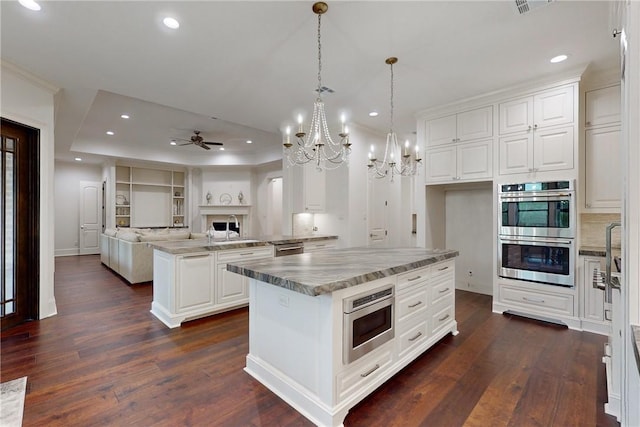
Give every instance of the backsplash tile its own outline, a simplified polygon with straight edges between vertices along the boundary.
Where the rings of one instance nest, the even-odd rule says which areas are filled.
[[[292,223],[292,235],[297,236],[313,235],[314,219],[314,215],[309,213],[294,213]]]
[[[614,222],[620,222],[620,214],[580,214],[580,233],[581,239],[580,246],[600,247],[604,248],[606,240],[606,228],[609,223]],[[612,230],[612,248],[621,248],[621,228],[618,227]]]

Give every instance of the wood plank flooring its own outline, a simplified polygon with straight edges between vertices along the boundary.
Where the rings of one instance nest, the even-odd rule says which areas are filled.
[[[1,382],[28,375],[23,426],[310,426],[310,422],[243,371],[248,347],[248,310],[242,309],[188,323],[171,331],[149,313],[152,291],[150,284],[130,286],[99,263],[99,256],[56,258],[55,288],[58,316],[18,326],[2,333],[1,354]],[[606,391],[605,368],[601,361],[605,337],[578,332],[532,320],[491,313],[491,297],[458,290],[456,312],[460,333],[456,338],[449,335],[352,409],[345,420],[345,426],[617,426],[615,419],[603,413]]]

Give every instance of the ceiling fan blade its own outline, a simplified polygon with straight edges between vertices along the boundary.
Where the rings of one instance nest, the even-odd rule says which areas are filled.
[[[210,150],[210,147],[209,147],[203,143],[202,142],[199,142],[195,144],[202,148],[208,150]]]
[[[219,146],[221,146],[224,144],[220,142],[215,142],[203,141],[203,144]]]
[[[178,146],[184,146],[193,144],[192,142],[188,142],[183,144],[178,144]]]

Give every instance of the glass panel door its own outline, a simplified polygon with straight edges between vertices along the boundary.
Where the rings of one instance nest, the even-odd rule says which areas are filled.
[[[16,290],[15,267],[14,257],[16,250],[15,244],[16,240],[16,232],[15,219],[16,209],[15,172],[16,168],[15,161],[15,149],[16,141],[12,138],[6,137],[2,137],[2,153],[1,164],[2,172],[0,175],[0,186],[2,194],[2,209],[0,212],[0,219],[2,223],[0,234],[0,239],[2,243],[0,261],[2,272],[0,286],[0,317],[16,313]]]

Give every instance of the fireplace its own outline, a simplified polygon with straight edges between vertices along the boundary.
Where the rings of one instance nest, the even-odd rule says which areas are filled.
[[[207,231],[213,224],[216,231],[225,231],[227,226],[227,221],[229,221],[229,229],[238,232],[242,237],[246,237],[250,232],[250,222],[249,217],[250,207],[247,205],[225,206],[201,205],[199,207],[202,223],[203,232]],[[233,218],[228,218],[234,214],[238,220],[239,227],[235,228],[235,222]]]

